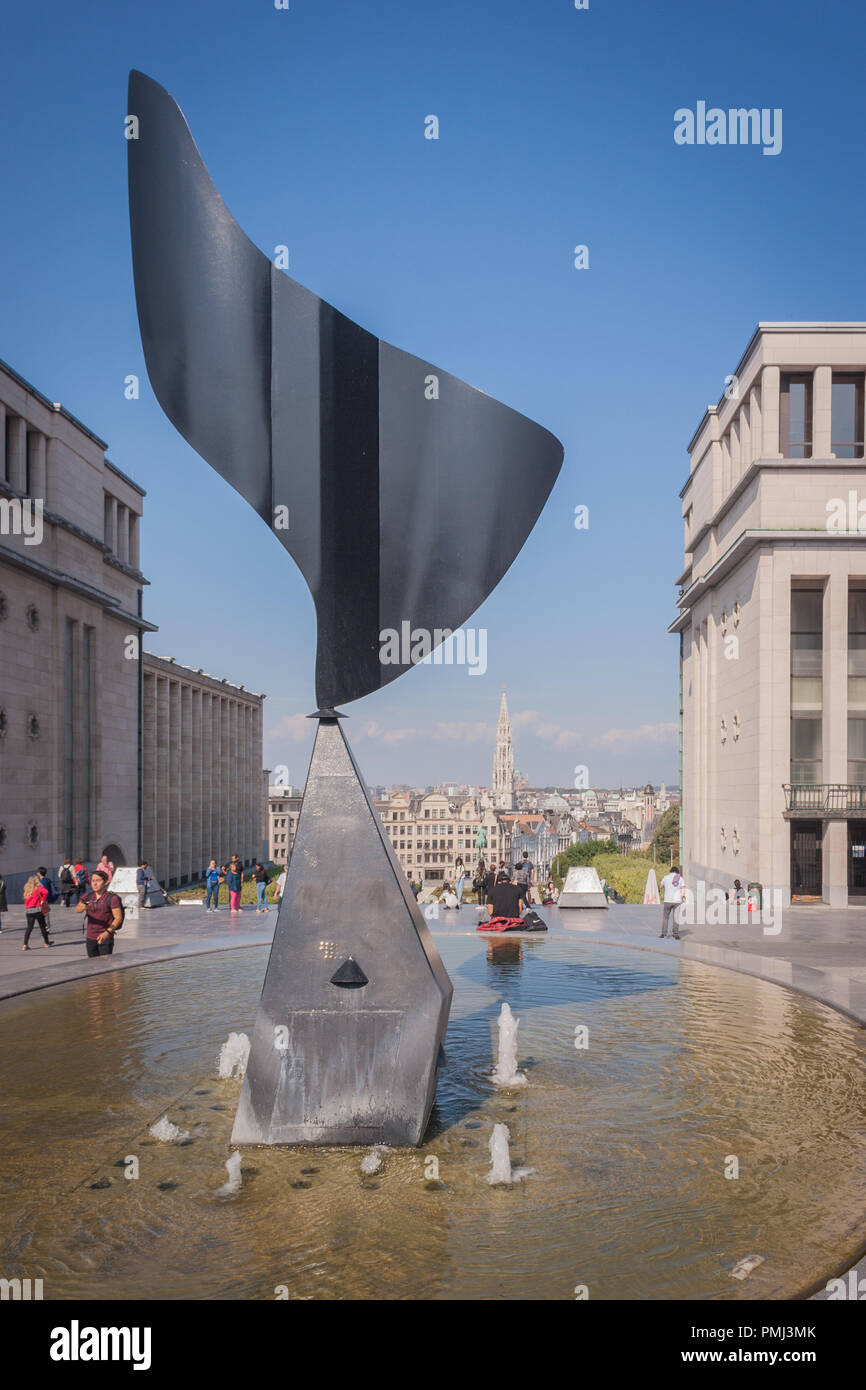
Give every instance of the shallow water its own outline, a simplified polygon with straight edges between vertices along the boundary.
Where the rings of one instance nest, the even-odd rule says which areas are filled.
[[[827,1007],[764,982],[657,955],[553,939],[531,942],[439,937],[438,944],[456,989],[431,1130],[420,1150],[384,1150],[377,1174],[361,1174],[365,1149],[243,1150],[240,1191],[220,1197],[240,1081],[218,1079],[217,1056],[230,1031],[251,1031],[268,953],[261,947],[144,967],[44,990],[0,1005],[0,1050],[5,1075],[0,1110],[0,1276],[43,1278],[45,1298],[572,1299],[581,1284],[592,1298],[739,1299],[791,1297],[840,1270],[860,1248],[866,1205],[866,1032]],[[529,1084],[510,1093],[493,1087],[497,1016],[505,1000],[520,1020],[518,1064]],[[509,1126],[512,1165],[533,1167],[535,1174],[509,1188],[488,1185],[489,1141],[496,1122]],[[191,1136],[181,1144],[160,1143],[148,1131],[163,1116]],[[742,1282],[730,1277],[734,1265],[752,1254],[764,1259]],[[589,1048],[575,1048],[575,1028],[589,1027]],[[735,1157],[740,1177],[724,1176]]]

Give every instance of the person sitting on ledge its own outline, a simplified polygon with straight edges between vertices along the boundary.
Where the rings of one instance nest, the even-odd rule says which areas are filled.
[[[526,904],[523,894],[523,886],[512,883],[510,867],[506,865],[499,873],[496,884],[490,896],[488,912],[490,918],[519,919]]]
[[[449,883],[445,883],[443,888],[442,899],[445,909],[459,909],[460,905],[457,895],[454,891]]]

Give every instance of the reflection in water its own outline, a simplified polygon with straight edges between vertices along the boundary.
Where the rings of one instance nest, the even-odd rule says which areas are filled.
[[[362,1171],[358,1149],[243,1150],[240,1190],[221,1198],[240,1081],[217,1077],[216,1054],[229,1032],[250,1029],[267,958],[264,947],[152,966],[58,987],[0,1005],[0,1045],[5,1077],[0,1109],[0,1270],[4,1277],[43,1277],[46,1298],[270,1298],[284,1285],[292,1298],[572,1298],[575,1284],[588,1284],[591,1298],[750,1298],[791,1296],[840,1269],[858,1247],[865,1199],[864,1031],[824,1006],[759,981],[681,961],[557,939],[527,942],[445,938],[439,944],[456,989],[433,1120],[421,1150],[391,1150],[378,1172]],[[531,1083],[520,1092],[495,1091],[492,1082],[497,1017],[504,1001],[520,1016],[520,1065]],[[531,1180],[512,1187],[488,1184],[489,1142],[496,1124],[510,1131],[510,1164],[536,1169]],[[162,1145],[147,1132],[164,1115],[185,1137]],[[739,1261],[761,1254],[744,1279],[730,1277]],[[573,1045],[578,1025],[589,1030],[588,1048]],[[734,1155],[740,1177],[724,1176]]]

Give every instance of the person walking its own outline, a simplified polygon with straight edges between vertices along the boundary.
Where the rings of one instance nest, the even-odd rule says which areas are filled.
[[[458,856],[456,860],[453,874],[454,884],[454,891],[456,895],[458,906],[462,905],[462,897],[463,889],[466,878],[466,870],[462,858]]]
[[[222,871],[229,890],[229,897],[230,911],[234,913],[241,911],[241,895],[244,878],[242,866],[237,854],[232,854],[229,866],[223,866]]]
[[[48,893],[47,903],[49,907],[59,900],[60,895],[49,875],[46,866],[41,866],[36,870],[41,883]]]
[[[62,896],[64,908],[68,910],[70,906],[72,897],[76,890],[76,879],[71,859],[68,855],[58,869],[58,879],[59,889]]]
[[[83,898],[89,891],[89,875],[83,857],[74,864],[74,872],[76,883],[76,887],[77,899],[76,906],[81,902]]]
[[[138,906],[141,910],[147,906],[147,901],[148,885],[150,877],[147,860],[142,860],[136,872],[136,883],[138,899]]]
[[[8,906],[5,881],[0,874],[0,934],[2,934],[2,914],[8,911]]]
[[[91,890],[76,907],[75,912],[85,914],[85,944],[88,958],[113,954],[114,934],[123,924],[123,911],[120,899],[117,895],[108,893],[108,879],[104,871],[95,869],[91,878]]]
[[[49,938],[47,920],[50,910],[48,903],[48,892],[38,874],[33,874],[26,882],[24,888],[24,903],[26,915],[26,925],[23,948],[24,952],[30,950],[29,941],[34,926],[38,925],[46,948],[53,944]]]
[[[220,872],[215,859],[211,859],[205,875],[206,894],[205,903],[207,913],[218,911],[219,889],[221,878]]]
[[[680,939],[678,928],[677,910],[681,904],[684,880],[680,873],[679,866],[673,866],[669,873],[663,878],[659,886],[663,891],[663,914],[661,938],[666,937],[669,917],[673,914],[672,935],[674,939]]]
[[[264,912],[267,913],[269,909],[266,900],[266,891],[268,880],[267,871],[260,861],[256,861],[253,874],[256,885],[257,898],[256,913]]]

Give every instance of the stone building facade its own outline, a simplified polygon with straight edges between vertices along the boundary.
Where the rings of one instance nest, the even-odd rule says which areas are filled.
[[[262,729],[264,696],[147,652],[143,658],[142,738],[143,750],[142,809],[142,852],[162,885],[168,889],[199,880],[212,857],[222,864],[235,852],[246,866],[268,853],[262,837]]]
[[[262,696],[142,652],[144,634],[158,630],[142,616],[145,579],[139,568],[140,528],[144,491],[105,457],[106,443],[59,404],[50,401],[9,367],[0,362],[0,869],[11,901],[18,901],[25,879],[42,863],[52,875],[67,854],[93,866],[105,851],[116,865],[135,863],[142,852],[166,887],[196,879],[209,859],[237,852],[248,862],[266,851],[266,786],[262,772]]]
[[[457,802],[450,800],[444,792],[434,791],[421,796],[400,793],[375,803],[398,859],[404,870],[423,885],[435,886],[451,879],[457,855],[461,857],[470,874],[481,855],[486,859],[507,859],[511,848],[510,835],[506,820],[489,807],[482,808],[473,797]],[[483,826],[487,840],[487,848],[481,852],[475,848],[477,832]]]
[[[686,547],[677,618],[669,630],[680,634],[682,690],[682,850],[687,880],[728,888],[735,877],[782,891],[782,901],[815,899],[839,907],[866,897],[866,469],[864,465],[864,386],[866,382],[866,323],[760,323],[719,404],[707,410],[689,446],[690,474],[681,494]]]
[[[269,788],[268,801],[268,852],[270,860],[275,864],[287,865],[290,859],[300,813],[303,797],[299,790],[290,786],[280,786],[276,785]]]
[[[13,901],[33,868],[44,863],[53,872],[67,853],[94,863],[106,849],[115,862],[132,862],[138,847],[139,742],[137,717],[142,633],[154,628],[141,617],[144,580],[139,568],[139,527],[144,491],[105,457],[106,444],[58,403],[51,402],[7,365],[0,363],[0,868]]]

